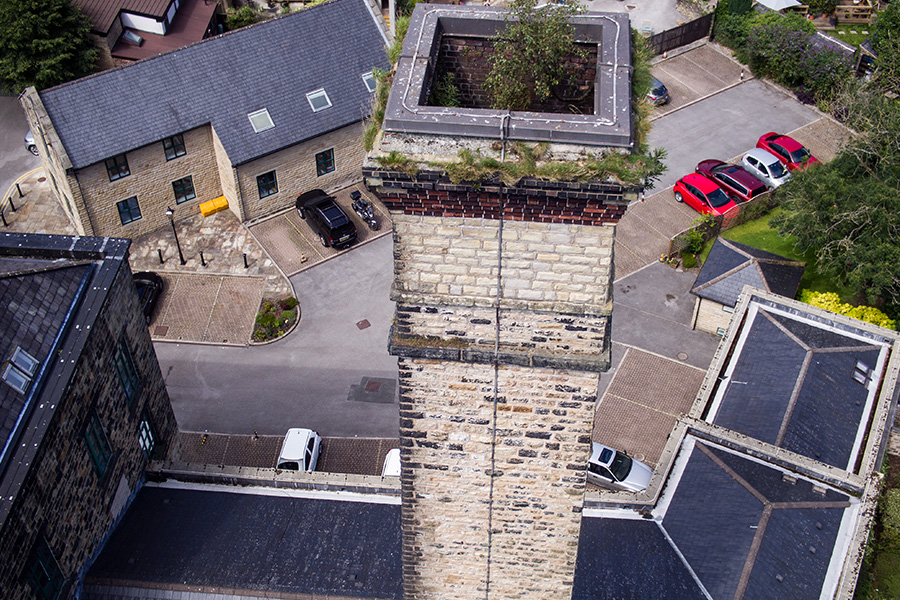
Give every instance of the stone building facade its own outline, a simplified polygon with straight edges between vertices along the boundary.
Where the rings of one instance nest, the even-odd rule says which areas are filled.
[[[4,305],[2,340],[4,361],[0,386],[0,416],[4,423],[4,449],[0,465],[0,586],[4,598],[40,600],[73,597],[87,568],[144,480],[144,469],[151,459],[165,457],[177,434],[177,426],[145,321],[137,301],[128,260],[129,240],[12,234],[0,238],[0,296]],[[20,360],[25,354],[35,362]]]
[[[57,198],[79,234],[134,238],[168,225],[167,207],[174,208],[176,220],[197,214],[201,203],[225,196],[229,209],[244,223],[292,207],[300,194],[316,187],[330,192],[360,180],[359,166],[363,158],[362,123],[371,106],[375,83],[372,70],[387,67],[384,34],[364,1],[338,0],[212,38],[185,48],[39,92],[29,87],[20,97],[44,167]],[[330,57],[328,61],[305,60],[312,54]],[[264,62],[247,47],[268,53]]]
[[[483,77],[478,58],[491,50],[484,40],[503,25],[504,12],[489,8],[418,5],[412,17],[387,104],[381,136],[363,166],[364,180],[391,212],[394,228],[394,279],[391,296],[397,305],[388,348],[399,358],[403,572],[404,597],[420,599],[527,598],[569,600],[572,595],[599,374],[610,367],[614,226],[627,209],[626,187],[610,179],[573,181],[526,176],[505,182],[498,173],[475,168],[456,178],[440,164],[460,161],[459,150],[500,162],[512,159],[511,144],[545,144],[544,161],[577,160],[631,149],[630,58],[627,18],[593,15],[574,21],[579,42],[593,47],[588,61],[577,66],[593,101],[586,115],[571,111],[520,113],[487,109],[474,88]],[[462,85],[463,106],[450,109],[428,105],[429,89],[447,71]]]

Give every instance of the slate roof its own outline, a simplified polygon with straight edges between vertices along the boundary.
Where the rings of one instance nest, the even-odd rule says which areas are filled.
[[[383,34],[364,0],[337,0],[221,35],[175,51],[39,92],[72,164],[77,169],[206,124],[212,125],[233,165],[238,165],[356,122],[369,112],[372,96],[360,76],[376,67],[388,68]],[[247,114],[267,108],[275,127],[255,134]],[[333,106],[314,113],[305,94],[324,87]]]
[[[316,597],[358,597],[401,600],[402,596],[400,506],[396,504],[381,504],[254,494],[144,486],[87,574],[87,583],[138,581],[163,587],[186,583],[194,587],[273,592],[277,594],[309,594]]]
[[[804,269],[804,264],[784,257],[743,244],[718,238],[714,244],[692,288],[690,293],[734,308],[745,284],[791,298],[796,294]]]
[[[851,470],[862,441],[878,386],[868,384],[869,373],[882,373],[887,354],[886,347],[875,339],[867,339],[805,319],[801,316],[760,306],[748,318],[745,337],[733,355],[709,417],[715,424],[845,470]],[[859,363],[867,368],[865,385],[852,377]]]
[[[79,7],[91,22],[93,30],[106,35],[121,10],[136,14],[160,19],[164,16],[172,0],[73,0],[73,4]]]
[[[686,458],[673,477],[673,486],[650,519],[621,518],[614,513],[600,517],[585,517],[582,524],[573,600],[595,600],[631,598],[703,599],[705,590],[713,600],[763,598],[818,599],[829,582],[827,576],[833,553],[843,556],[845,540],[840,535],[842,521],[854,519],[858,503],[847,495],[829,488],[814,491],[811,481],[785,476],[785,470],[690,437],[683,447]]]
[[[4,364],[18,345],[40,363],[25,393],[21,394],[4,382],[0,382],[0,526],[4,522],[31,467],[53,415],[69,384],[77,361],[93,325],[104,305],[108,291],[120,269],[127,268],[127,258],[130,241],[121,239],[6,233],[0,235],[0,351]]]

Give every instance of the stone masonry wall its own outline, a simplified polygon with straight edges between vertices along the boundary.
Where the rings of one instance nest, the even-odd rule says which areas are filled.
[[[494,372],[492,366],[400,358],[399,364],[401,385],[400,416],[403,471],[401,482],[403,496],[404,580],[405,598],[470,600],[485,597],[488,557],[488,523],[493,533],[490,542],[490,598],[569,599],[574,574],[592,418],[599,376],[558,370],[499,367],[496,421],[494,419]]]
[[[591,226],[513,221],[503,221],[502,278],[501,297],[503,306],[577,314],[605,314],[609,310],[614,229],[612,225]],[[395,276],[392,298],[401,302],[416,303],[424,299],[460,305],[492,306],[495,300],[497,280],[497,250],[500,221],[480,218],[434,217],[394,214]]]
[[[733,316],[734,312],[727,312],[723,309],[723,305],[708,299],[698,298],[697,301],[699,303],[698,310],[696,317],[695,329],[716,335],[721,335],[718,331],[720,328],[727,331]]]
[[[494,44],[490,38],[483,38],[443,35],[441,39],[437,70],[438,80],[446,73],[452,74],[457,87],[461,106],[469,108],[492,108],[490,96],[485,88],[484,83],[490,71],[490,60],[494,53]],[[564,62],[564,66],[571,69],[578,77],[570,83],[566,81],[557,88],[564,100],[551,96],[545,100],[534,105],[531,109],[537,112],[570,113],[573,104],[581,114],[594,114],[594,86],[596,77],[597,45],[582,44],[581,48],[585,53],[586,57],[570,56]]]
[[[121,265],[83,351],[76,359],[76,369],[54,415],[27,477],[0,533],[0,587],[4,599],[30,599],[34,597],[23,576],[34,544],[43,536],[70,584],[97,548],[143,478],[143,472],[148,460],[138,441],[140,418],[147,413],[163,456],[175,438],[177,426],[145,320],[138,307],[127,259]],[[113,455],[104,478],[98,477],[84,440],[87,416],[93,407],[108,436]],[[121,335],[126,340],[143,386],[141,394],[127,406],[115,370],[113,360]]]

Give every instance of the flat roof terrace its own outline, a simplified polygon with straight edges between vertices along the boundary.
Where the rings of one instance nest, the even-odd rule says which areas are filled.
[[[606,147],[629,148],[633,145],[631,103],[631,35],[627,14],[587,13],[571,20],[579,46],[589,46],[597,62],[589,66],[593,71],[593,113],[509,111],[471,107],[445,107],[428,105],[428,97],[437,72],[443,37],[462,39],[488,39],[503,28],[507,10],[480,6],[449,6],[419,4],[414,11],[400,58],[382,125],[385,132],[559,143]]]

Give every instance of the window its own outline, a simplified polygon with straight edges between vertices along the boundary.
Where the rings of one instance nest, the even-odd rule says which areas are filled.
[[[334,159],[334,152],[332,148],[331,149],[315,154],[317,175],[321,176],[333,171],[335,170]]]
[[[724,336],[726,332],[726,330],[725,329],[720,327],[721,328],[717,328],[716,334],[720,336]]]
[[[114,363],[116,372],[127,404],[130,405],[133,399],[140,390],[140,380],[134,365],[131,353],[127,345],[124,335],[119,342],[114,359]]]
[[[259,196],[260,199],[267,197],[274,194],[278,191],[275,171],[271,171],[258,176],[257,175],[257,180]]]
[[[106,160],[105,163],[109,179],[112,182],[127,176],[130,175],[130,171],[125,154],[122,154]]]
[[[320,89],[306,94],[308,100],[313,111],[313,112],[317,112],[321,110],[326,109],[332,106],[332,104],[327,94],[324,89]]]
[[[377,83],[375,78],[372,72],[362,74],[362,78],[365,85],[368,91],[372,93],[376,91]]]
[[[112,453],[108,437],[100,422],[99,417],[93,410],[88,420],[84,435],[87,448],[99,477],[102,479],[106,472],[110,462]]]
[[[18,392],[23,394],[27,391],[40,363],[33,357],[23,350],[21,347],[17,346],[12,353],[9,359],[0,372],[0,377],[9,385]]]
[[[35,544],[29,562],[26,573],[27,582],[38,600],[54,600],[59,596],[65,581],[59,566],[44,538],[40,538]]]
[[[722,310],[727,313],[733,314],[735,312],[735,308],[730,306],[724,305],[723,304],[722,309]]]
[[[157,439],[151,422],[149,416],[145,411],[142,415],[139,427],[139,434],[138,438],[140,446],[144,452],[148,460],[154,458],[157,448]]]
[[[123,225],[140,219],[142,215],[140,209],[136,196],[134,196],[125,200],[118,202],[117,206],[121,222]]]
[[[196,197],[191,175],[172,182],[176,204],[183,203]]]
[[[183,138],[182,134],[178,134],[163,140],[163,143],[166,160],[168,161],[186,154]]]
[[[249,114],[247,114],[255,133],[259,133],[275,127],[274,123],[266,108]]]
[[[855,366],[854,371],[852,376],[854,380],[863,385],[867,385],[871,371],[868,365],[861,361],[857,361]]]

